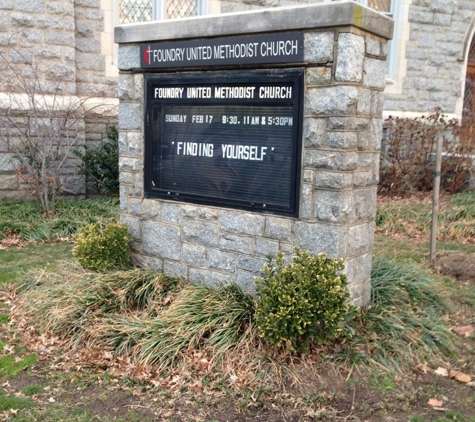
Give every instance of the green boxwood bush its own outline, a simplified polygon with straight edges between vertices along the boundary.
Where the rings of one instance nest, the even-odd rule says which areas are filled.
[[[76,244],[73,250],[73,254],[79,261],[82,267],[86,269],[95,270],[124,269],[130,267],[130,249],[131,239],[128,233],[128,226],[125,224],[114,223],[104,224],[98,222],[86,226],[82,228],[76,237]]]
[[[312,339],[319,343],[324,343],[340,334],[342,330],[342,323],[349,310],[347,302],[349,295],[345,274],[340,274],[344,267],[343,260],[329,259],[323,254],[312,256],[307,252],[296,249],[296,254],[290,264],[285,265],[282,253],[278,253],[274,264],[271,257],[263,269],[263,276],[256,281],[257,287],[256,320],[260,335],[268,342],[278,347],[283,347],[288,351],[304,352],[308,350],[309,343]]]

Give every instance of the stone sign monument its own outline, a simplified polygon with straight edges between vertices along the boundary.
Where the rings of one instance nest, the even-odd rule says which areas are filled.
[[[235,282],[251,291],[267,256],[280,250],[290,257],[295,247],[344,259],[353,304],[364,305],[370,298],[370,280],[382,121],[382,92],[385,85],[387,42],[392,33],[392,21],[383,15],[350,1],[119,26],[115,30],[115,39],[119,46],[119,124],[121,203],[121,221],[129,224],[135,260],[141,265],[184,277],[193,283],[217,284]]]

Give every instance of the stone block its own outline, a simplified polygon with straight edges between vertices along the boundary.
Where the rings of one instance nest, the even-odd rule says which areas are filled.
[[[143,157],[144,151],[143,152],[144,146],[144,138],[142,133],[136,132],[129,132],[127,135],[128,152],[128,156]]]
[[[371,140],[368,146],[368,149],[377,150],[379,151],[381,147],[381,144],[383,136],[383,129],[382,120],[377,118],[371,120],[371,128],[370,132],[371,136]]]
[[[33,60],[33,56],[30,49],[18,49],[14,50],[9,50],[8,53],[8,59],[10,63],[15,63],[32,64]]]
[[[267,260],[263,258],[255,258],[253,257],[240,255],[237,259],[237,268],[255,273],[256,275],[260,272],[263,267],[267,262]]]
[[[182,216],[185,218],[189,218],[193,219],[197,218],[198,214],[198,207],[193,205],[185,204],[183,204],[182,207]]]
[[[366,54],[375,56],[379,56],[381,53],[381,45],[380,41],[372,38],[367,37],[365,41],[366,41]]]
[[[142,226],[143,236],[142,240],[144,252],[148,254],[162,258],[166,258],[174,260],[180,260],[182,255],[181,233],[179,227],[175,225],[169,225],[154,221],[144,221]]]
[[[74,0],[74,3],[78,6],[82,6],[88,8],[100,9],[100,0]]]
[[[14,175],[4,175],[0,173],[0,190],[17,190],[19,189],[19,185],[17,177]]]
[[[252,294],[255,294],[256,290],[255,280],[256,276],[256,273],[240,270],[238,268],[236,276],[236,284],[237,284],[245,291]]]
[[[370,119],[366,118],[358,117],[330,117],[328,120],[328,130],[354,130],[358,131],[363,130],[369,127],[370,123]]]
[[[7,13],[1,12],[0,13],[0,32],[8,32],[9,26],[9,16]],[[1,11],[1,7],[0,9]]]
[[[79,52],[85,53],[89,53],[100,54],[101,52],[101,45],[100,41],[92,39],[85,39],[80,38],[76,39],[76,47]]]
[[[180,223],[181,221],[181,206],[180,204],[163,201],[161,208],[161,216],[162,220],[167,222],[174,223]]]
[[[0,10],[12,10],[13,8],[13,0],[0,0]]]
[[[337,131],[339,132],[332,131],[327,132],[327,146],[331,148],[340,149],[355,149],[357,145],[358,139],[358,133],[353,131],[349,132]]]
[[[372,104],[373,98],[372,91],[367,89],[362,88],[359,90],[359,94],[357,104],[357,114],[360,115],[364,115],[368,116],[372,114],[371,113],[373,102]]]
[[[230,273],[234,273],[236,268],[236,256],[234,253],[224,252],[217,249],[209,248],[207,252],[207,259],[206,261],[208,268],[212,269],[225,271]]]
[[[63,19],[60,17],[54,17],[50,16],[40,15],[41,16],[37,16],[36,23],[37,28],[46,29],[64,29]]]
[[[140,198],[129,198],[129,210],[132,216],[139,217],[143,219],[155,219],[160,213],[160,208],[161,203],[155,200]]]
[[[146,256],[137,250],[139,249],[134,249],[135,252],[132,253],[132,264],[137,267],[142,268],[150,268],[154,270],[159,272],[163,272],[163,260],[155,257]]]
[[[331,258],[338,258],[347,256],[346,255],[347,228],[343,226],[337,226],[326,224],[301,221],[297,221],[294,226],[294,246],[303,250],[307,250],[312,254],[324,253]]]
[[[376,216],[377,192],[377,186],[372,186],[367,188],[355,190],[353,191],[354,213],[356,220],[361,221],[373,221]]]
[[[22,12],[37,13],[42,13],[44,12],[45,4],[45,0],[35,0],[33,1],[29,0],[15,0],[15,9],[17,10],[21,10]]]
[[[74,34],[68,32],[62,31],[55,31],[51,30],[44,33],[45,44],[49,45],[66,46],[75,46],[75,39]]]
[[[134,176],[134,189],[133,191],[135,196],[142,197],[144,196],[144,184],[143,177]],[[143,161],[141,161],[142,165],[142,169],[143,167]]]
[[[309,169],[304,169],[303,174],[303,182],[308,183],[313,183],[314,181],[314,171]]]
[[[183,237],[186,242],[202,244],[208,246],[218,246],[218,225],[214,223],[192,220],[185,219],[183,222]]]
[[[30,15],[25,13],[12,13],[10,16],[11,21],[11,25],[14,27],[30,27],[28,28],[34,27],[34,15]]]
[[[53,15],[74,16],[74,3],[72,2],[54,1],[49,1],[47,2],[46,3],[46,12],[49,14]]]
[[[332,76],[331,73],[332,70],[331,67],[324,66],[320,67],[307,68],[306,75],[306,86],[319,85],[330,85]]]
[[[304,107],[304,113],[306,116],[313,115],[340,115],[355,114],[356,110],[358,94],[358,88],[354,86],[344,86],[338,85],[338,86],[315,88],[311,88],[307,90]],[[373,82],[374,77],[369,80],[369,82]],[[372,68],[368,70],[374,70]]]
[[[386,61],[367,57],[364,61],[363,84],[366,86],[384,89],[386,82]]]
[[[265,225],[264,236],[268,238],[277,240],[286,241],[290,241],[291,234],[292,220],[287,218],[283,218],[267,216],[265,219]]]
[[[362,224],[356,225],[348,228],[348,233],[347,256],[350,257],[354,257],[362,255],[371,252],[373,244],[374,236],[374,230],[375,226],[374,222],[367,222]]]
[[[135,87],[134,92],[136,101],[143,101],[144,97],[144,86],[143,79],[144,79],[142,74],[135,74],[134,77],[134,83]]]
[[[255,242],[255,255],[258,256],[267,257],[269,254],[275,257],[279,249],[279,241],[271,240],[260,237],[256,237]]]
[[[209,220],[217,220],[218,218],[218,209],[212,208],[203,207],[199,207],[198,210],[198,216],[200,219]]]
[[[353,173],[353,185],[356,187],[362,187],[373,186],[378,184],[378,172],[376,171],[361,171]]]
[[[183,262],[188,265],[196,267],[204,267],[206,264],[206,247],[201,245],[185,243],[183,245]]]
[[[127,103],[121,102],[119,106],[119,130],[141,130],[143,127],[143,117],[142,119],[143,108],[142,104],[132,103]]]
[[[383,107],[384,97],[383,93],[378,91],[372,91],[371,111],[371,115],[378,118],[380,121],[383,110]]]
[[[419,23],[432,24],[433,22],[433,12],[428,12],[427,10],[413,6],[411,9],[410,21]]]
[[[127,133],[123,131],[122,130],[119,134],[118,140],[119,154],[121,156],[127,155]]]
[[[143,160],[127,157],[119,157],[119,170],[122,171],[138,171],[143,169]]]
[[[459,0],[432,0],[430,6],[432,11],[442,13],[452,14],[458,10],[459,8]]]
[[[313,203],[313,185],[303,184],[302,186],[302,190],[300,208],[300,219],[306,220],[311,219],[313,215],[312,211]]]
[[[22,31],[20,35],[20,41],[22,45],[31,44],[38,44],[42,43],[43,39],[43,34],[41,30],[37,29],[30,29],[27,31]]]
[[[199,285],[206,285],[212,287],[219,287],[220,285],[232,283],[234,281],[233,274],[204,269],[190,268],[189,271],[189,280],[192,284]]]
[[[62,53],[61,48],[62,47],[52,46],[35,46],[33,52],[34,50],[35,57],[45,59],[56,59],[61,58]]]
[[[307,148],[318,147],[322,147],[326,145],[326,127],[327,123],[326,119],[312,118],[304,118],[304,146]]]
[[[104,11],[100,10],[95,10],[87,9],[86,12],[85,16],[87,20],[98,20],[100,21],[104,19]]]
[[[85,180],[84,176],[79,176],[69,175],[66,177],[62,177],[62,185],[61,190],[63,194],[77,195],[81,196],[85,194],[86,187],[85,184]]]
[[[187,266],[183,264],[178,262],[165,260],[163,264],[163,272],[168,275],[179,277],[187,278],[188,273],[188,269]]]
[[[316,151],[312,150],[304,151],[304,165],[307,167],[311,167],[319,169],[326,169],[344,171],[354,170],[358,167],[359,161],[358,154],[355,152],[345,152],[334,150],[329,151],[323,150]]]
[[[3,154],[0,154],[0,171],[7,172],[14,171],[15,169],[14,163],[15,161],[14,154],[9,153],[5,154],[1,153]]]
[[[317,32],[313,33],[305,33],[304,38],[304,61],[310,63],[325,63],[333,61],[334,39],[334,33],[330,32]]]
[[[219,238],[219,248],[223,250],[248,254],[252,254],[254,250],[254,240],[252,237],[227,234],[222,234]]]
[[[74,31],[75,29],[75,24],[74,17],[70,16],[65,16],[64,18],[63,16],[64,24],[64,29],[67,31]]]
[[[232,211],[219,211],[219,226],[221,231],[238,234],[257,235],[262,235],[264,228],[264,216],[242,212]]]
[[[140,240],[142,237],[142,232],[141,228],[142,224],[140,220],[137,218],[122,215],[120,218],[120,222],[123,224],[127,224],[128,226],[129,234],[132,238],[136,240]]]
[[[136,68],[140,68],[140,50],[138,45],[119,45],[118,68],[121,70],[131,70]]]
[[[380,156],[379,151],[377,152],[360,152],[358,155],[358,166],[360,170],[369,170],[375,168],[375,167],[379,161]]]
[[[353,283],[349,285],[350,295],[350,303],[354,306],[361,307],[366,305],[370,302],[371,296],[371,282],[370,278],[360,282],[356,284]]]
[[[335,74],[335,80],[342,82],[360,82],[362,79],[364,54],[365,50],[365,42],[364,37],[350,33],[340,33],[338,39],[338,53]]]
[[[84,53],[77,51],[76,54],[76,65],[77,69],[83,70],[104,71],[105,69],[105,61],[104,56],[96,54],[90,53]]]
[[[322,170],[318,170],[316,173],[315,187],[320,188],[338,190],[346,189],[351,187],[353,182],[353,174],[349,173],[330,171]]]
[[[315,217],[317,221],[341,224],[345,224],[353,220],[354,220],[354,212],[353,195],[351,191],[340,191],[318,190],[315,193],[315,203],[314,207]]]

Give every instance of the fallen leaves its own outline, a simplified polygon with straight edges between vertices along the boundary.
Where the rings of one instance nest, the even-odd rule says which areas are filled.
[[[449,377],[454,379],[462,383],[470,383],[472,380],[471,376],[468,375],[460,371],[454,370],[450,370],[450,371],[447,369],[442,367],[438,367],[435,371],[434,369],[434,374],[445,377]]]
[[[439,408],[443,406],[443,401],[433,398],[431,399],[429,399],[427,404],[432,407]]]
[[[460,326],[452,327],[452,331],[459,335],[463,337],[469,337],[474,332],[474,328],[470,325],[468,326]]]
[[[462,383],[467,383],[471,382],[472,378],[470,376],[459,371],[451,370],[449,374],[451,378],[453,378]]]
[[[434,372],[435,374],[440,376],[447,377],[449,376],[449,372],[446,368],[440,367],[438,367]]]

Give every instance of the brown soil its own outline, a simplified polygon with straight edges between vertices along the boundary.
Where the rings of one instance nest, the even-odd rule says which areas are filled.
[[[434,269],[440,273],[457,279],[463,282],[475,282],[475,256],[473,255],[456,252],[448,253],[437,255]]]

